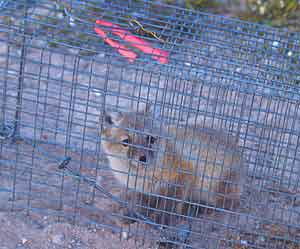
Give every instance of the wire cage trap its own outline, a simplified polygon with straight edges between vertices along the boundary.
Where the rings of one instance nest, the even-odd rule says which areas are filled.
[[[55,222],[62,221],[104,228],[117,233],[124,231],[135,237],[141,248],[146,241],[155,241],[161,246],[195,248],[300,248],[300,150],[300,113],[299,109],[300,93],[298,85],[300,81],[300,38],[298,34],[166,5],[157,1],[97,1],[93,0],[37,1],[1,1],[0,37],[0,212],[19,212],[52,217]],[[234,175],[234,164],[240,171],[238,179],[238,206],[226,205],[227,195],[236,183],[232,177],[224,185],[224,174]],[[217,193],[222,197],[219,202],[213,201]],[[194,191],[199,197],[196,201],[192,198]],[[188,207],[186,212],[180,212],[182,206]],[[218,193],[220,184],[224,189],[223,193]]]

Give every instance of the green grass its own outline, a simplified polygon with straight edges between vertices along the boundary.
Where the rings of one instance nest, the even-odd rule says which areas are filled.
[[[288,28],[293,31],[300,31],[300,3],[296,0],[275,0],[261,1],[247,0],[247,11],[241,12],[238,17],[245,20],[261,23],[276,27],[284,27]]]
[[[275,27],[284,27],[289,29],[293,31],[300,31],[300,1],[296,0],[246,0],[245,4],[246,5],[242,6],[241,1],[235,0],[237,1],[200,0],[187,0],[183,1],[171,0],[165,0],[166,3],[174,5],[178,5],[179,2],[183,3],[185,8],[207,11],[211,13],[217,13],[223,15],[227,15],[245,20],[264,24]]]

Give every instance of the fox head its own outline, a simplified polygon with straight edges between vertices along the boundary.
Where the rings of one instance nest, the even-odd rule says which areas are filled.
[[[124,168],[137,167],[146,167],[154,164],[156,152],[158,148],[159,140],[158,136],[154,135],[156,129],[153,124],[153,119],[151,119],[151,115],[145,111],[143,112],[131,112],[127,113],[115,112],[105,112],[105,127],[101,133],[101,141],[102,149],[110,161],[112,167],[117,163],[118,165],[122,164]]]

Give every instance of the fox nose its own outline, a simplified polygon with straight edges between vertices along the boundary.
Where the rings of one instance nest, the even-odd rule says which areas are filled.
[[[139,161],[144,162],[145,164],[146,160],[146,156],[145,155],[141,155],[143,156],[140,156]]]

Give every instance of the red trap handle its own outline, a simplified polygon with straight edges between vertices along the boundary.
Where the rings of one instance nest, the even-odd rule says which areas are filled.
[[[150,43],[146,41],[141,38],[134,35],[129,31],[121,28],[120,26],[104,20],[96,20],[96,24],[101,25],[107,27],[111,27],[112,29],[112,33],[119,36],[121,39],[127,42],[133,47],[134,47],[147,54],[151,54],[153,59],[157,60],[161,63],[166,65],[169,61],[169,52],[158,48],[153,48]]]
[[[124,56],[124,57],[128,59],[128,61],[133,62],[134,62],[137,57],[137,54],[134,52],[130,50],[125,46],[116,41],[113,40],[107,37],[106,33],[101,29],[97,27],[94,28],[94,29],[97,34],[108,44],[112,47],[117,49],[120,54]]]

